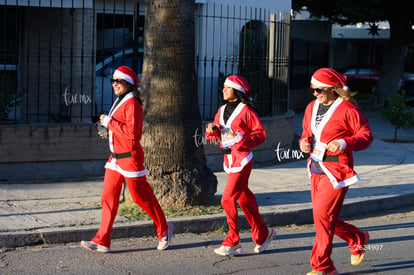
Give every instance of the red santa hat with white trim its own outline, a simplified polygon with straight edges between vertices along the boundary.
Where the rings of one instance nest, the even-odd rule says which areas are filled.
[[[140,82],[138,77],[134,71],[130,68],[126,66],[121,66],[114,71],[113,77],[118,79],[122,79],[129,83],[129,84],[134,85],[137,89],[138,87],[139,82]]]
[[[250,86],[248,82],[244,77],[237,75],[232,75],[227,77],[224,83],[224,85],[226,85],[235,89],[247,95],[249,100],[251,101],[252,100],[251,95],[251,91]]]
[[[311,82],[311,84],[321,87],[335,87],[341,84],[344,90],[347,90],[348,88],[346,85],[347,76],[340,73],[330,68],[322,68],[318,70],[312,75]]]

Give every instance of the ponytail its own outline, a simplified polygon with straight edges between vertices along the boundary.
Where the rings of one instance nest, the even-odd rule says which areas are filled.
[[[354,92],[352,92],[348,89],[343,89],[343,87],[336,87],[334,90],[335,93],[345,101],[347,101],[357,106],[358,106],[358,104],[356,100],[352,97],[357,94]]]
[[[233,88],[233,92],[234,91],[237,98],[243,103],[250,107],[257,112],[256,106],[255,105],[252,100],[250,100],[247,94],[239,91]]]
[[[137,88],[133,85],[129,85],[129,91],[133,92],[134,96],[138,99],[139,102],[142,106],[143,102],[141,96],[141,89],[139,87]]]

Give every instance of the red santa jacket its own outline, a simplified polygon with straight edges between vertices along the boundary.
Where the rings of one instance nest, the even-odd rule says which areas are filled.
[[[142,135],[142,130],[143,112],[142,107],[137,98],[130,91],[118,104],[119,98],[114,102],[111,110],[108,115],[103,124],[108,128],[108,135],[110,151],[112,153],[107,162],[105,168],[114,170],[126,177],[139,177],[144,176],[148,173],[143,164],[144,160],[144,153],[140,144],[140,140]],[[130,153],[130,157],[122,157],[120,158],[114,157],[114,154],[125,154]]]
[[[223,148],[231,148],[231,154],[225,154],[223,166],[226,173],[236,173],[241,171],[245,165],[249,163],[253,158],[252,148],[257,146],[264,142],[266,135],[265,131],[256,112],[245,104],[239,103],[225,124],[223,116],[226,105],[220,107],[215,117],[214,122],[215,124],[220,125],[220,129],[210,133],[206,133],[206,140],[214,142],[220,140],[220,146]],[[238,135],[234,138],[229,138],[226,134],[229,130]]]
[[[346,148],[339,150],[334,153],[327,150],[323,153],[326,156],[338,155],[338,162],[333,162],[323,161],[319,163],[323,171],[329,178],[335,189],[341,188],[352,184],[359,181],[359,177],[354,170],[354,163],[352,151],[358,151],[363,150],[369,147],[373,140],[373,136],[368,121],[359,108],[350,102],[344,101],[339,96],[329,109],[317,128],[316,126],[316,117],[319,106],[319,100],[312,101],[306,108],[302,124],[303,130],[299,143],[306,138],[311,137],[312,141],[313,149],[318,143],[325,147],[330,142],[334,140],[339,140]],[[307,168],[310,173],[310,165],[311,157],[309,157]],[[315,150],[314,148],[311,155]]]

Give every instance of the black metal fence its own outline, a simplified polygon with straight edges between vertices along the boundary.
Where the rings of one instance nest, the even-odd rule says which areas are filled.
[[[108,110],[114,99],[109,79],[116,68],[123,63],[130,66],[141,75],[143,56],[144,7],[130,1],[99,1],[73,0],[71,1],[31,1],[0,1],[0,124],[13,123],[89,123],[95,120],[97,115]],[[289,37],[291,15],[274,11],[244,7],[198,4],[195,13],[196,35],[196,70],[198,78],[198,90],[200,111],[203,119],[208,120],[212,118],[222,102],[221,95],[222,83],[228,74],[242,74],[248,79],[252,87],[254,98],[261,116],[273,116],[286,112],[288,107]]]
[[[242,74],[249,82],[252,89],[252,97],[261,116],[273,116],[285,113],[288,108],[289,52],[290,30],[290,14],[251,7],[220,5],[204,5],[197,8],[196,15],[196,64],[197,68],[200,111],[204,119],[212,118],[222,102],[222,87],[226,76],[234,74]]]

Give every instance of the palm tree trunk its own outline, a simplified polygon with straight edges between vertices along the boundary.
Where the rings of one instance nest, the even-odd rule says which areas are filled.
[[[156,195],[163,206],[181,206],[195,204],[205,204],[213,201],[218,181],[207,165],[202,147],[197,147],[194,141],[194,134],[201,129],[202,125],[198,105],[194,65],[194,18],[195,4],[194,0],[153,0],[146,3],[144,38],[144,60],[141,86],[144,99],[144,122],[142,143],[145,154],[145,164],[149,172],[148,179],[153,188]]]

